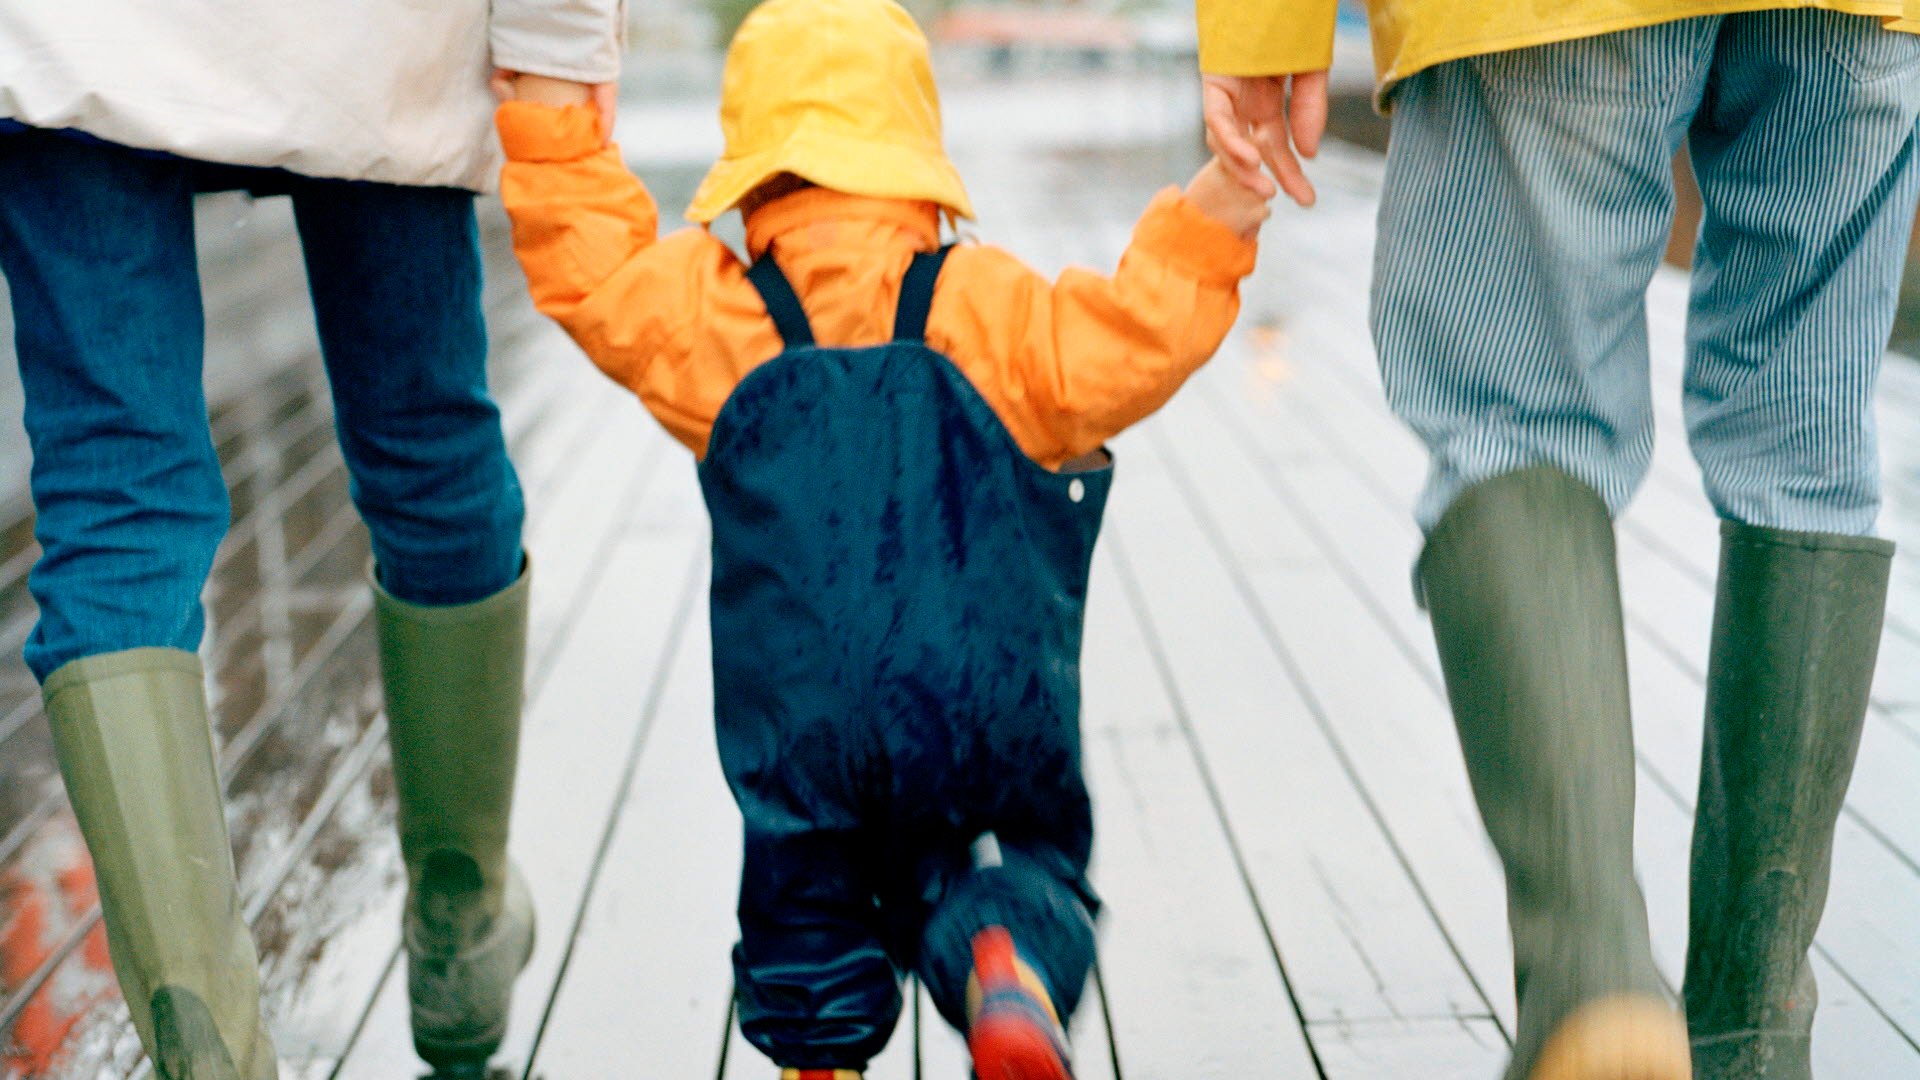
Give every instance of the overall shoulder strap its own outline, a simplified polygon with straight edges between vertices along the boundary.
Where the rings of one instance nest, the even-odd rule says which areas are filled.
[[[808,347],[814,344],[812,329],[798,296],[770,253],[766,253],[752,264],[747,274],[748,280],[758,291],[769,314],[788,349]]]
[[[937,282],[945,261],[951,249],[950,245],[933,252],[923,252],[915,256],[903,280],[897,311],[894,338],[895,342],[918,342],[924,340],[926,325]]]

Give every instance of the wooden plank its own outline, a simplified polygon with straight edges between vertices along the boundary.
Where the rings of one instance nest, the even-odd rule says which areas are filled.
[[[1411,601],[1403,544],[1374,528],[1364,503],[1350,503],[1360,486],[1345,468],[1297,436],[1256,463],[1246,456],[1248,430],[1286,430],[1286,418],[1209,380],[1197,394],[1211,409],[1176,414],[1169,444],[1245,569],[1267,625],[1308,678],[1344,760],[1365,785],[1370,804],[1395,837],[1398,850],[1474,978],[1477,993],[1501,1005],[1501,1022],[1511,1022],[1511,952],[1503,927],[1505,889],[1497,859],[1484,839],[1425,622]],[[1276,546],[1305,552],[1299,565],[1261,565],[1260,558]],[[1308,505],[1332,510],[1309,515]]]
[[[1418,932],[1406,940],[1399,940],[1390,932],[1382,932],[1375,923],[1363,919],[1346,931],[1349,940],[1365,943],[1365,949],[1377,949],[1388,958],[1388,970],[1380,971],[1376,981],[1387,987],[1386,994],[1396,994],[1402,986],[1413,986],[1415,998],[1425,990],[1429,995],[1431,986],[1448,986],[1448,991],[1468,1001],[1467,1009],[1453,1009],[1452,1002],[1444,996],[1436,1011],[1450,1017],[1457,1011],[1470,1011],[1479,1015],[1486,1015],[1485,996],[1476,992],[1460,970],[1459,961],[1445,945],[1438,949],[1438,963],[1433,963],[1432,949],[1428,949],[1423,964],[1423,942],[1435,942],[1440,939],[1425,908],[1416,900],[1414,904],[1421,908],[1421,917],[1414,925],[1425,924],[1428,933],[1424,936]],[[1304,568],[1304,551],[1283,541],[1276,544],[1269,537],[1269,529],[1259,535],[1264,545],[1258,550],[1241,550],[1235,555],[1242,555],[1253,569],[1245,572],[1248,578],[1269,574],[1311,579],[1311,572]],[[1355,896],[1365,896],[1370,904],[1383,892],[1389,897],[1400,897],[1402,904],[1397,907],[1390,901],[1372,910],[1379,923],[1398,926],[1398,920],[1380,915],[1383,911],[1404,911],[1404,898],[1409,892],[1403,867],[1392,867],[1392,859],[1372,859],[1368,862],[1378,873],[1372,878],[1363,878],[1363,884],[1356,886],[1350,882],[1339,882],[1354,887]],[[1223,601],[1215,599],[1215,614],[1207,625],[1213,626],[1213,631],[1205,636],[1197,636],[1204,644],[1196,643],[1195,650],[1218,650],[1216,633],[1227,641],[1242,637],[1242,630],[1250,630],[1250,626],[1231,625],[1223,631],[1217,624],[1221,618],[1216,612],[1224,605],[1229,609],[1239,604],[1234,601]],[[1270,658],[1265,676],[1216,676],[1199,680],[1208,687],[1223,684],[1245,684],[1249,682],[1276,684],[1284,680],[1278,665],[1273,665]],[[1192,543],[1188,537],[1188,542],[1167,542],[1168,548],[1187,548],[1188,552],[1183,559],[1173,559],[1172,565],[1179,567],[1179,588],[1186,591],[1194,587],[1194,565],[1197,555],[1191,550],[1201,545]],[[1307,982],[1313,968],[1304,960],[1294,964],[1293,942],[1298,938],[1309,940],[1326,937],[1313,934],[1288,934],[1284,932],[1278,936],[1283,944],[1283,954],[1290,959],[1289,971],[1296,972],[1296,982]],[[1159,504],[1164,516],[1156,534],[1179,529],[1179,519],[1183,517],[1176,498],[1172,498],[1170,493],[1149,501]],[[1139,484],[1140,454],[1135,450],[1122,450],[1121,455],[1121,492],[1126,492],[1134,484]],[[1464,1063],[1497,1063],[1501,1052],[1497,1044],[1491,1056],[1486,1047],[1474,1044],[1462,1054]],[[1218,486],[1226,500],[1212,500],[1231,504],[1248,502],[1248,496],[1240,483],[1224,482]],[[1300,767],[1301,776],[1340,776],[1340,767],[1330,759],[1322,759],[1319,769]],[[1229,817],[1235,821],[1272,822],[1271,811],[1245,817],[1229,802]],[[1265,757],[1278,757],[1273,753],[1245,753],[1218,756],[1237,761],[1260,761]],[[1293,874],[1278,874],[1273,889],[1284,897],[1284,890],[1299,887],[1288,879]],[[1502,935],[1497,932],[1491,938],[1501,966],[1505,968],[1505,946]],[[1220,465],[1210,452],[1196,452],[1196,456],[1206,460],[1206,470],[1209,474]],[[1469,819],[1474,824],[1458,833],[1471,842],[1479,835],[1475,819]],[[1296,755],[1301,740],[1297,737],[1287,740],[1283,755]],[[1474,858],[1485,866],[1484,847],[1470,847]],[[1355,821],[1365,821],[1365,816],[1352,804],[1350,816]],[[1175,672],[1182,673],[1193,665],[1189,661],[1175,665]],[[1174,441],[1185,445],[1189,429],[1181,426],[1181,436]],[[1355,833],[1351,820],[1343,828],[1347,837]],[[1116,246],[1122,236],[1109,236],[1110,246]],[[1298,827],[1313,833],[1313,823]],[[1121,1042],[1124,1050],[1127,1042],[1123,1028]],[[1334,874],[1322,873],[1323,880],[1334,878]],[[1172,411],[1177,415],[1182,405],[1176,404]],[[1361,959],[1371,964],[1371,958],[1361,954]],[[1498,889],[1498,874],[1494,874],[1494,883]],[[1293,781],[1289,775],[1281,786]],[[1315,735],[1312,742],[1319,742],[1319,736]],[[1326,935],[1338,939],[1338,933]],[[1261,892],[1261,899],[1267,899],[1265,892]],[[1493,901],[1498,905],[1498,891]],[[1278,903],[1288,903],[1289,896]],[[1390,1015],[1392,1008],[1381,1012]],[[1470,1069],[1474,1065],[1462,1065]],[[1211,762],[1216,755],[1210,755]]]
[[[1489,1008],[1407,875],[1402,855],[1383,831],[1380,815],[1359,787],[1312,685],[1291,655],[1281,655],[1211,542],[1183,505],[1181,493],[1235,468],[1217,452],[1195,450],[1207,469],[1174,474],[1137,444],[1123,465],[1126,490],[1162,509],[1151,529],[1122,525],[1117,531],[1141,566],[1142,582],[1182,703],[1190,716],[1231,825],[1240,837],[1250,874],[1310,1020],[1485,1016]],[[1268,528],[1253,534],[1265,574],[1281,576],[1283,593],[1294,580],[1326,574],[1302,535]],[[1256,501],[1258,482],[1225,480],[1220,490],[1243,509]],[[1199,436],[1207,421],[1183,423],[1170,411],[1166,444]]]
[[[1211,382],[1188,404],[1167,413],[1163,444],[1178,466],[1181,485],[1203,501],[1218,523],[1220,538],[1243,568],[1245,587],[1259,603],[1262,625],[1306,679],[1343,766],[1365,787],[1367,811],[1392,837],[1395,856],[1417,887],[1426,920],[1438,921],[1448,953],[1447,970],[1465,968],[1470,980],[1451,992],[1467,995],[1455,1014],[1477,1018],[1497,1009],[1503,1024],[1511,1024],[1511,952],[1504,926],[1504,885],[1497,861],[1484,838],[1442,689],[1433,670],[1420,665],[1426,652],[1395,640],[1393,627],[1381,621],[1380,606],[1412,607],[1410,597],[1375,601],[1320,544],[1340,545],[1344,539],[1316,540],[1292,506],[1269,487],[1270,476],[1245,454],[1233,423],[1218,411]],[[1291,439],[1282,449],[1285,491],[1299,495],[1353,488],[1353,480]],[[1259,430],[1282,432],[1281,419],[1263,414]],[[1446,969],[1418,978],[1441,978]]]
[[[530,1075],[590,1076],[608,1071],[689,1078],[715,1074],[732,995],[729,950],[737,935],[732,908],[741,859],[738,814],[719,771],[713,736],[711,661],[703,588],[675,638],[673,664],[659,699],[641,719],[639,759],[584,911],[574,932],[568,961],[528,1070]],[[642,551],[618,555],[637,566],[646,564]],[[704,584],[704,566],[692,576]]]
[[[1109,1024],[1109,1011],[1102,977],[1098,970],[1068,1030],[1074,1053],[1074,1065],[1078,1080],[1120,1080],[1113,1037]]]
[[[1203,777],[1192,743],[1140,627],[1138,609],[1125,593],[1110,539],[1097,555],[1089,607],[1083,674],[1085,763],[1094,799],[1096,826],[1095,883],[1105,898],[1101,935],[1104,998],[1121,1074],[1134,1080],[1314,1077],[1318,1075],[1262,922]],[[1150,506],[1130,511],[1123,497],[1110,514],[1151,513]]]
[[[1499,1074],[1510,1050],[1505,1033],[1489,1019],[1463,1018],[1371,1021],[1363,1022],[1332,1021],[1310,1025],[1309,1030],[1328,1080],[1376,1080],[1383,1077],[1419,1077],[1423,1080],[1482,1080]]]

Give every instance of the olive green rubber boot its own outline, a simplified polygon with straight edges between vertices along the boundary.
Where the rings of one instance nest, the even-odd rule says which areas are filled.
[[[275,1051],[262,1023],[257,955],[241,908],[213,749],[201,663],[193,653],[167,648],[143,648],[74,660],[55,671],[42,687],[55,750],[73,808],[93,860],[113,965],[140,1038],[160,1077],[166,1080],[271,1080],[278,1075]]]
[[[1624,636],[1612,522],[1605,504],[1592,489],[1554,467],[1532,467],[1476,485],[1457,498],[1430,535],[1419,570],[1473,791],[1504,868],[1514,954],[1519,1020],[1508,1080],[1683,1080],[1689,1075],[1685,1023],[1668,1001],[1652,959],[1645,904],[1632,868],[1635,776]]]
[[[535,921],[529,891],[506,857],[522,703],[530,573],[524,569],[518,581],[499,593],[471,604],[430,608],[399,601],[375,583],[376,614],[408,893],[403,919],[414,1047],[434,1067],[482,1066],[504,1037],[513,982],[532,954]]]
[[[1810,1036],[1817,997],[1808,953],[1826,901],[1835,827],[1858,752],[1883,623],[1894,545],[1883,540],[1725,524],[1710,659],[1704,752],[1693,844],[1689,941],[1685,993],[1697,1077],[1707,1080],[1809,1080]]]

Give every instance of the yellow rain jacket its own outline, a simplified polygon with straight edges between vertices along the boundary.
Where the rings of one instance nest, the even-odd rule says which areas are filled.
[[[1394,83],[1432,65],[1455,59],[1630,29],[1693,17],[1767,9],[1820,8],[1884,19],[1889,29],[1920,32],[1920,0],[1368,0],[1376,68],[1382,99]],[[1337,0],[1198,0],[1202,71],[1224,75],[1267,75],[1324,70],[1330,67]]]
[[[1052,284],[1000,248],[968,244],[954,249],[939,282],[926,330],[926,343],[955,362],[1030,458],[1054,470],[1154,411],[1215,351],[1238,314],[1238,282],[1254,268],[1256,248],[1169,188],[1151,201],[1114,276],[1070,269]],[[685,229],[660,238],[656,203],[611,146],[601,147],[592,110],[510,103],[499,108],[497,122],[508,158],[501,184],[518,254],[539,309],[558,321],[607,375],[633,391],[674,436],[702,457],[719,409],[747,373],[780,353],[783,345],[743,264],[726,245],[703,229]],[[870,197],[821,188],[806,189],[759,207],[746,220],[751,257],[777,257],[823,346],[862,347],[889,341],[903,277],[914,254],[939,247],[941,205],[932,199]]]

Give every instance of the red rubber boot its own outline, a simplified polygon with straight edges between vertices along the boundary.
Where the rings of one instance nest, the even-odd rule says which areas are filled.
[[[1044,993],[1021,979],[1010,933],[998,926],[985,929],[973,938],[974,976],[980,990],[979,1007],[973,1017],[968,1041],[977,1080],[1073,1080],[1064,1034],[1053,1008]]]

